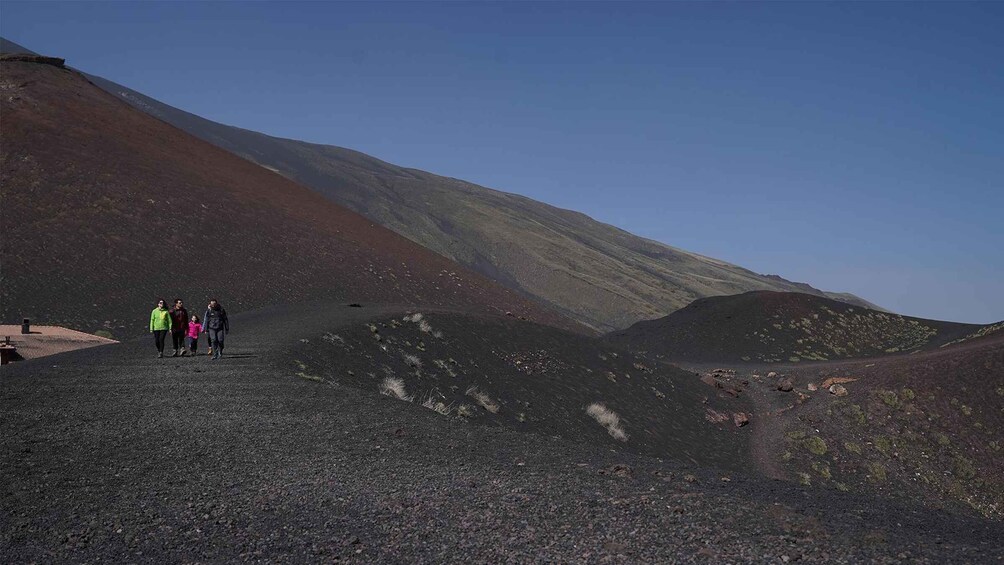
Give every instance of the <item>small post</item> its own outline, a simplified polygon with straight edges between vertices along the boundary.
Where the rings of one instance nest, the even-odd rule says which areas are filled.
[[[24,334],[29,334],[30,332],[30,319],[24,317],[21,329],[21,333]]]

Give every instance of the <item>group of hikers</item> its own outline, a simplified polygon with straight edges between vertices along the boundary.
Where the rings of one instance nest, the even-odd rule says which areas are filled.
[[[172,357],[191,355],[197,355],[200,332],[207,335],[208,353],[215,360],[220,359],[223,353],[225,337],[230,329],[228,318],[225,310],[216,299],[210,299],[202,321],[195,313],[189,316],[182,299],[177,298],[170,310],[165,300],[159,299],[150,316],[150,330],[154,336],[159,358],[163,358],[167,334],[171,333],[174,351]]]

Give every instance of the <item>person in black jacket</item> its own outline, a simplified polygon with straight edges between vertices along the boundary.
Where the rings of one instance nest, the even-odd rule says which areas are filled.
[[[209,301],[209,306],[203,318],[203,331],[207,333],[209,337],[213,353],[212,359],[216,360],[222,357],[224,346],[224,339],[230,328],[226,312],[215,298]]]
[[[183,356],[186,352],[184,340],[188,330],[189,316],[187,311],[184,307],[182,299],[178,298],[175,300],[174,307],[170,310],[172,321],[172,335],[174,351],[172,357],[181,355]]]

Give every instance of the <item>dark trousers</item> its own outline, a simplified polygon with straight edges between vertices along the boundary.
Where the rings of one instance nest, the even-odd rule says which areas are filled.
[[[188,348],[193,355],[197,353],[198,347],[198,341],[199,343],[198,337],[193,338],[187,336],[186,341]]]
[[[153,332],[157,349],[161,353],[163,353],[165,347],[166,335],[169,330],[154,330]]]
[[[172,331],[173,349],[180,350],[184,348],[185,334],[185,330],[179,331]]]
[[[209,336],[214,355],[222,353],[224,347],[225,331],[222,329],[208,329],[207,332]]]

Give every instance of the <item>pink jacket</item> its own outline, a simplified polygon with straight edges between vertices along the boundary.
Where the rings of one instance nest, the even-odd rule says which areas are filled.
[[[191,338],[198,339],[200,333],[203,326],[199,323],[189,323],[188,327],[188,331],[187,335]]]

